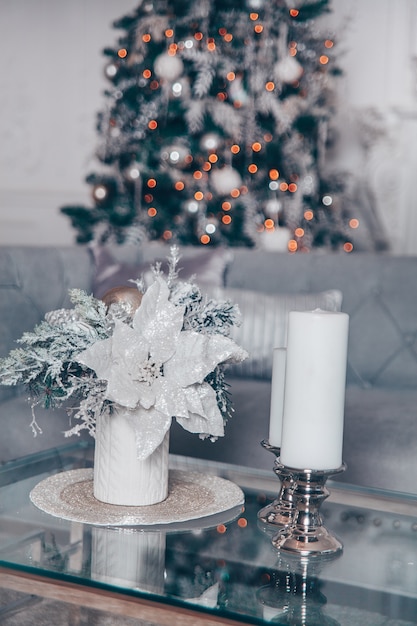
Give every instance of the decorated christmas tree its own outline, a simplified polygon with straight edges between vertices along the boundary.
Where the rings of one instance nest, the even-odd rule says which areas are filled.
[[[105,92],[106,106],[98,116],[99,145],[96,155],[100,166],[86,178],[92,189],[93,207],[67,206],[62,208],[78,232],[78,241],[123,241],[143,238],[194,245],[254,246],[264,233],[285,227],[289,231],[289,250],[307,250],[317,246],[349,249],[348,218],[344,213],[342,176],[327,173],[325,159],[328,139],[336,104],[334,84],[339,73],[334,40],[319,28],[320,18],[331,10],[327,0],[201,0],[142,0],[134,11],[113,23],[122,33],[114,47],[105,49],[105,72],[111,86]]]

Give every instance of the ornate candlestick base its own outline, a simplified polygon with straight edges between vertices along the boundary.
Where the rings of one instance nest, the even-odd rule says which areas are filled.
[[[257,515],[259,521],[263,523],[268,524],[276,528],[285,528],[291,524],[293,520],[293,516],[295,508],[293,494],[295,485],[293,479],[292,474],[288,472],[284,466],[275,462],[274,471],[281,483],[281,488],[277,498],[271,503],[260,510]],[[278,459],[280,452],[280,448],[270,445],[267,440],[263,440],[261,444],[265,449],[273,453]]]
[[[293,498],[295,509],[293,516],[292,524],[281,530],[273,537],[272,543],[277,549],[302,556],[335,554],[343,549],[341,542],[324,527],[320,513],[321,504],[328,497],[329,492],[325,485],[328,477],[346,470],[344,463],[340,468],[329,470],[316,470],[288,468],[282,465],[277,458],[276,465],[279,470],[291,475],[294,482]]]

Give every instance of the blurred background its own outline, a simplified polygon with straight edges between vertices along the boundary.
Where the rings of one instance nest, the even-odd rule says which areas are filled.
[[[94,157],[97,144],[96,115],[103,107],[103,94],[106,84],[103,48],[114,45],[117,35],[112,26],[113,21],[137,7],[137,0],[73,0],[69,4],[51,0],[2,0],[0,4],[0,244],[70,245],[75,242],[76,234],[69,221],[59,210],[65,204],[91,204],[91,190],[84,178],[94,166]],[[338,61],[344,76],[338,81],[337,146],[334,157],[338,165],[352,174],[352,184],[357,190],[358,215],[383,250],[398,254],[417,254],[417,203],[416,199],[417,141],[417,0],[332,0],[332,13],[322,18],[333,29],[338,42]]]

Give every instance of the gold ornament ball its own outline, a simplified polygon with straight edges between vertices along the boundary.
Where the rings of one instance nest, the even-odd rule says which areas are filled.
[[[108,308],[113,304],[121,306],[127,310],[131,315],[137,310],[141,303],[143,295],[136,287],[119,286],[110,289],[102,296],[101,300],[105,303]]]

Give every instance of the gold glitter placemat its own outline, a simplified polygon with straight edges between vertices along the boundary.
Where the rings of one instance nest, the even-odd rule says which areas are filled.
[[[163,525],[194,520],[228,511],[244,504],[244,493],[234,482],[212,475],[178,470],[169,470],[169,493],[167,499],[160,503],[143,506],[123,506],[107,504],[96,499],[93,494],[93,469],[77,469],[56,474],[45,479],[33,488],[30,494],[30,499],[37,508],[56,517],[68,520],[103,526],[136,526]]]

